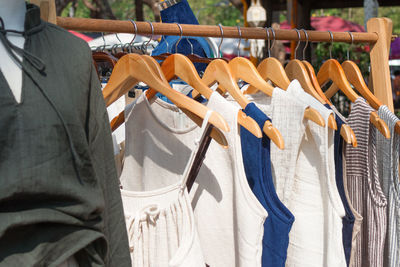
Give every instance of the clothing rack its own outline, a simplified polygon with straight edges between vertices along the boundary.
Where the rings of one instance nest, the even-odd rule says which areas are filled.
[[[136,22],[137,28],[137,32],[130,21],[126,21],[95,19],[76,18],[56,17],[54,0],[32,0],[31,2],[37,4],[41,7],[42,19],[46,20],[66,29],[71,30],[93,32],[126,33],[133,33],[151,35],[153,30],[153,35],[175,35],[207,37],[214,37],[252,39],[267,39],[268,37],[264,28],[241,27],[239,32],[238,27],[222,27],[223,35],[219,26],[198,25],[192,25],[180,24],[182,33],[177,24],[140,22]],[[370,89],[381,102],[386,105],[393,111],[393,103],[389,64],[389,54],[393,25],[391,20],[387,18],[372,18],[367,23],[368,32],[363,33],[357,32],[352,33],[354,43],[367,43],[371,46],[370,53],[371,74],[370,75]],[[308,30],[308,42],[332,42],[329,32],[314,31]],[[275,30],[275,40],[283,40],[298,41],[298,33],[294,30]],[[348,32],[333,32],[333,42],[341,42],[352,43],[352,38]],[[300,32],[300,40],[307,41],[304,32]],[[270,35],[269,39],[274,39]]]

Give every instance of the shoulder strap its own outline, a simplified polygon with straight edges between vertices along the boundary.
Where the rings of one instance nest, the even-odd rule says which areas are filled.
[[[200,138],[195,140],[195,147],[192,152],[189,159],[184,172],[181,187],[181,189],[188,188],[189,192],[194,182],[199,171],[210,143],[212,139],[210,135],[213,127],[212,125],[208,123],[210,117],[213,111],[209,110],[206,115],[203,121],[202,128],[201,126],[202,132]]]

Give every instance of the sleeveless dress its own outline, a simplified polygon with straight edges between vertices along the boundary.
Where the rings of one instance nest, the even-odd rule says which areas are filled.
[[[196,145],[190,156],[181,180],[177,183],[158,189],[147,191],[130,191],[121,189],[121,193],[124,207],[126,221],[132,261],[132,266],[137,267],[145,267],[150,266],[159,267],[166,266],[173,267],[198,266],[204,267],[205,265],[194,220],[194,216],[186,186],[189,176],[193,168],[197,168],[195,160],[199,153],[204,153],[204,145],[209,117],[213,111],[208,111],[202,127],[201,139],[195,141]],[[136,136],[128,136],[127,143]],[[128,155],[133,152],[128,149],[126,152]]]
[[[396,124],[399,120],[389,109],[387,106],[383,105],[379,108],[378,113],[379,117],[383,119],[389,127],[391,139],[386,139],[384,136],[377,132],[377,159],[379,175],[383,191],[388,201],[387,215],[388,217],[386,241],[384,261],[384,266],[395,267],[400,266],[400,187],[398,167],[399,155],[400,137],[395,131]]]
[[[345,253],[347,266],[349,266],[350,262],[352,243],[352,236],[355,218],[351,209],[347,198],[345,192],[343,176],[343,139],[340,134],[341,128],[344,122],[339,116],[335,114],[335,120],[337,124],[337,129],[335,132],[334,140],[335,158],[335,169],[336,185],[342,201],[342,203],[345,209],[346,215],[342,220],[343,227],[342,230],[342,235],[343,245]],[[328,109],[332,109],[329,104],[324,104]]]
[[[281,267],[285,266],[289,241],[289,233],[294,220],[294,216],[284,205],[277,196],[273,182],[271,169],[270,146],[270,140],[267,135],[263,133],[263,138],[258,138],[248,131],[242,126],[240,130],[241,136],[241,141],[243,153],[243,160],[247,178],[250,186],[260,202],[267,211],[268,215],[264,224],[263,248],[262,257],[262,267]],[[244,113],[254,119],[262,129],[266,121],[270,119],[253,103],[249,103],[244,110]]]
[[[358,97],[354,103],[350,114],[347,120],[348,124],[353,130],[357,138],[358,147],[353,147],[348,143],[345,148],[346,164],[345,164],[349,197],[352,204],[360,215],[363,217],[360,233],[355,237],[354,256],[351,261],[351,266],[360,267],[370,267],[383,266],[384,248],[387,225],[387,200],[381,188],[378,173],[376,153],[376,131],[370,123],[370,114],[373,110],[365,101],[362,97]]]

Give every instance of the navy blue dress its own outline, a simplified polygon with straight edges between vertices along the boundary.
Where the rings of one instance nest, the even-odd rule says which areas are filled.
[[[349,206],[349,204],[345,194],[343,178],[343,160],[342,156],[343,146],[343,139],[340,134],[341,127],[344,123],[339,116],[334,116],[336,117],[337,129],[334,136],[334,154],[335,164],[336,182],[337,188],[341,198],[346,214],[342,221],[343,226],[342,231],[342,238],[346,260],[347,266],[349,266],[350,257],[351,253],[352,241],[352,235],[355,218]],[[331,109],[329,105],[325,104],[328,109]]]
[[[247,179],[249,184],[257,198],[263,206],[268,211],[268,216],[264,224],[263,248],[262,257],[262,267],[276,267],[285,266],[286,259],[289,240],[289,233],[294,221],[294,217],[291,212],[287,209],[279,199],[276,193],[272,178],[270,152],[270,140],[264,133],[262,139],[258,138],[241,126],[240,131],[243,160]],[[262,129],[266,121],[270,119],[253,103],[249,103],[244,110],[246,115],[254,119]]]

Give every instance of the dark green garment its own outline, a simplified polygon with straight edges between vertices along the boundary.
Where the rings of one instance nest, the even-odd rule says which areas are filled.
[[[111,134],[106,110],[97,75],[93,67],[90,49],[86,43],[54,25],[40,21],[40,11],[38,7],[28,4],[25,26],[25,50],[39,58],[44,62],[46,68],[42,73],[25,59],[22,65],[24,70],[23,75],[22,102],[18,104],[2,73],[0,71],[0,267],[31,267],[57,266],[74,254],[81,267],[105,266],[114,267],[131,267],[128,242],[117,175],[114,163]]]

